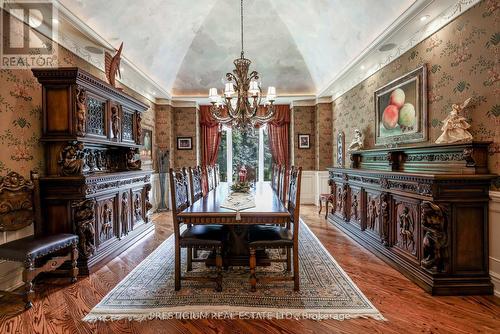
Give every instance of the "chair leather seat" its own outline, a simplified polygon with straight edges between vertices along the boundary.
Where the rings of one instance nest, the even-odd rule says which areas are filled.
[[[222,246],[224,240],[225,240],[227,233],[223,225],[194,225],[189,227],[184,231],[180,234],[179,242],[182,247],[201,246]]]
[[[23,262],[27,260],[35,260],[49,254],[78,243],[78,236],[71,234],[56,234],[58,235],[42,236],[38,237],[32,236],[27,237],[16,240],[0,245],[0,259]]]
[[[278,247],[293,246],[293,235],[292,231],[288,228],[280,226],[264,225],[253,225],[249,230],[249,246],[252,248],[269,248]]]

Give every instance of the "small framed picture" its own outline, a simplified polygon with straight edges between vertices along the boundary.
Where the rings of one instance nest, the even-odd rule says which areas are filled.
[[[180,150],[192,150],[192,137],[177,137],[177,149]]]
[[[308,134],[299,134],[298,137],[298,148],[301,149],[309,149],[310,147],[310,135]]]

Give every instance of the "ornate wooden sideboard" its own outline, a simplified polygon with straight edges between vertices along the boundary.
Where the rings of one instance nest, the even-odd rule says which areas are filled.
[[[141,139],[141,114],[148,108],[145,104],[78,68],[61,68],[57,69],[32,69],[34,75],[43,86],[43,128],[41,140],[45,148],[45,176],[40,179],[44,223],[37,227],[36,234],[51,234],[63,232],[76,233],[79,237],[79,266],[82,273],[89,273],[99,263],[124,250],[152,231],[155,226],[149,222],[148,212],[152,207],[149,201],[151,171],[141,171],[141,161],[137,154]]]
[[[487,166],[488,142],[475,142],[467,144],[435,145],[405,148],[362,150],[351,155],[351,168],[329,168],[330,180],[335,197],[334,206],[329,215],[329,220],[361,244],[388,262],[428,292],[438,295],[492,294],[493,290],[488,271],[488,193],[491,180],[495,175],[489,174]]]

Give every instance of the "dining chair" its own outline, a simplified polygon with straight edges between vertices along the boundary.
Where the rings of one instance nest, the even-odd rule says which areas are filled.
[[[189,174],[190,194],[191,204],[195,203],[198,200],[203,197],[202,182],[202,170],[200,166],[193,167],[189,167]],[[198,248],[188,248],[187,255],[188,253],[187,262],[187,270],[190,271],[192,270],[192,262],[201,262],[201,260],[198,260]]]
[[[181,222],[176,215],[190,206],[188,190],[188,180],[185,168],[177,171],[171,168],[170,171],[170,180],[173,222],[174,226],[175,246],[175,290],[178,291],[181,287],[181,280],[212,281],[216,282],[216,291],[222,291],[222,254],[223,240],[225,240],[225,231],[221,225],[185,225],[181,230],[182,220]],[[181,275],[181,248],[191,249],[195,248],[202,249],[210,249],[216,252],[216,277],[190,277]]]
[[[207,181],[208,187],[208,191],[210,191],[214,189],[215,187],[214,174],[215,176],[214,170],[214,166],[212,165],[207,165],[206,167]]]
[[[279,175],[280,175],[279,183],[280,187],[279,192],[279,197],[284,204],[286,204],[286,198],[288,190],[289,173],[290,171],[285,165],[281,166],[281,167]]]
[[[190,187],[191,199],[191,203],[193,203],[200,199],[203,195],[202,186],[202,174],[201,167],[197,166],[193,168],[189,166]]]
[[[249,228],[249,232],[248,236],[249,240],[250,263],[250,279],[251,291],[256,291],[256,283],[281,280],[285,281],[294,280],[294,291],[300,290],[299,269],[299,260],[298,237],[300,221],[300,196],[302,167],[291,169],[288,190],[288,210],[290,214],[290,225],[286,226],[264,225],[253,225]],[[271,259],[271,261],[278,262],[286,262],[286,270],[291,272],[291,251],[293,254],[293,275],[291,276],[256,278],[256,251],[260,249],[281,249],[286,247],[287,251],[286,260],[278,259]]]

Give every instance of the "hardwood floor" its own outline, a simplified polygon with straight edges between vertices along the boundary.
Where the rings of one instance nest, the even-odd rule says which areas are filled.
[[[257,321],[253,320],[159,320],[140,322],[121,321],[91,324],[82,322],[81,318],[154,249],[172,233],[170,213],[157,215],[153,218],[157,227],[154,235],[144,240],[134,248],[124,253],[90,276],[80,278],[76,284],[70,285],[66,279],[46,279],[36,284],[37,296],[33,309],[22,312],[23,304],[12,298],[0,298],[0,333],[192,333],[386,333],[498,333],[500,328],[500,298],[491,296],[455,297],[432,297],[382,261],[361,247],[323,219],[314,206],[303,206],[301,216],[315,234],[363,292],[388,320],[384,322],[367,319],[359,319],[342,321],[282,320]]]

